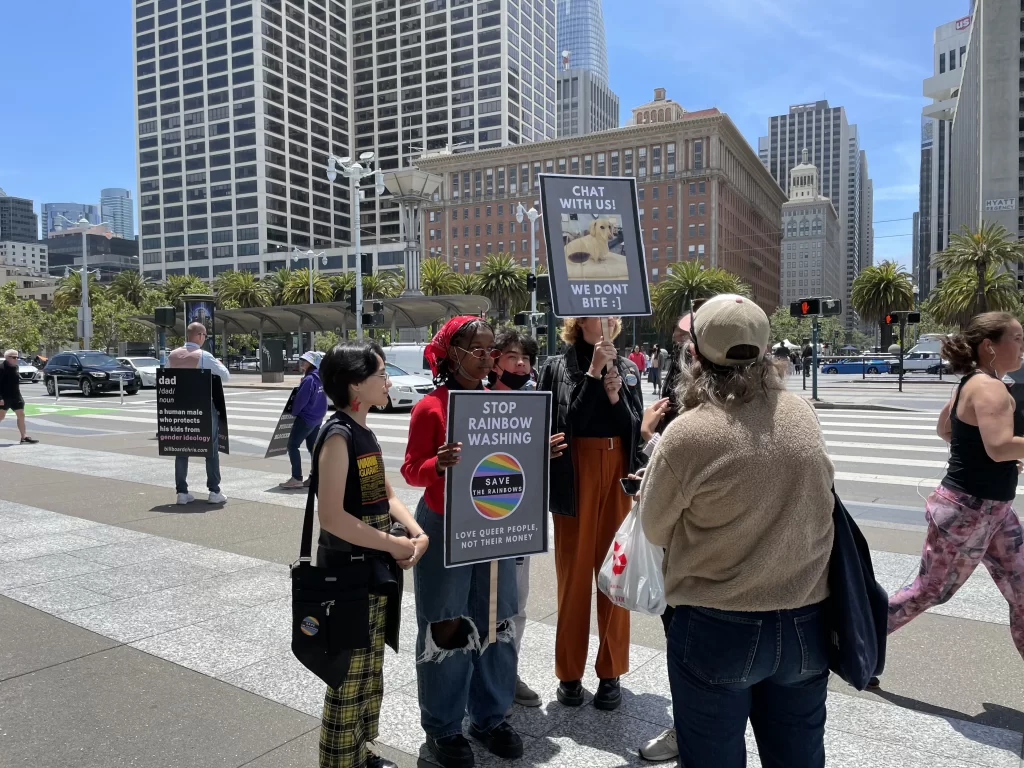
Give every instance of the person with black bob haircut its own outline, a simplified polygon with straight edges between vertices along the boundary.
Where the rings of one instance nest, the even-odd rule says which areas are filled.
[[[395,764],[367,750],[367,742],[376,740],[383,689],[383,666],[385,642],[397,652],[401,604],[402,578],[399,568],[410,569],[428,549],[429,540],[387,480],[381,447],[365,420],[371,407],[387,405],[390,382],[380,347],[376,343],[346,342],[331,349],[321,362],[320,371],[325,392],[335,404],[336,412],[325,424],[315,445],[310,492],[316,495],[320,528],[317,565],[352,572],[352,582],[337,584],[339,601],[368,594],[369,646],[337,649],[349,658],[346,678],[339,687],[326,689],[319,749],[319,768],[394,768]]]

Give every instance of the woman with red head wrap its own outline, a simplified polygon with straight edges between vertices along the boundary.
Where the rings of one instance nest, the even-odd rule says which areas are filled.
[[[414,573],[417,625],[417,676],[421,723],[432,758],[444,768],[473,768],[474,753],[463,735],[462,722],[467,711],[470,717],[470,734],[495,755],[513,760],[523,755],[523,741],[506,720],[506,712],[511,708],[516,679],[515,629],[511,618],[519,611],[514,560],[501,560],[498,565],[497,594],[497,643],[487,643],[490,584],[490,563],[444,568],[444,547],[427,548]],[[461,443],[447,443],[448,393],[452,390],[480,390],[493,365],[493,329],[484,321],[471,315],[452,318],[441,328],[424,351],[437,388],[417,403],[412,412],[406,455],[401,471],[408,484],[426,489],[416,511],[416,521],[427,535],[442,540],[446,470],[459,462]]]

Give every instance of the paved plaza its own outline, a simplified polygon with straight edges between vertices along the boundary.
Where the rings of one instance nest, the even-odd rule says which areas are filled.
[[[31,432],[44,442],[36,446],[15,445],[13,424],[0,426],[0,767],[245,766],[284,768],[315,765],[323,685],[291,658],[288,563],[296,558],[304,495],[275,488],[287,475],[287,460],[262,458],[287,392],[230,389],[227,402],[233,453],[221,459],[227,505],[174,506],[172,460],[156,456],[154,395],[149,390],[119,406],[117,399],[63,396],[58,407],[36,387],[26,387]],[[858,694],[836,678],[830,684],[826,746],[830,768],[861,766],[1021,768],[1024,709],[1024,666],[1009,637],[1007,605],[983,570],[952,601],[926,614],[892,637],[882,691]],[[520,675],[546,699],[541,709],[513,708],[512,723],[524,736],[527,751],[518,765],[603,767],[641,764],[636,748],[670,724],[671,713],[660,620],[634,614],[630,673],[623,679],[624,703],[615,713],[565,708],[554,702],[554,627],[556,616],[553,557],[535,557]],[[878,577],[889,591],[913,579],[923,536],[923,498],[942,474],[947,449],[934,433],[935,411],[877,412],[839,408],[818,413],[837,471],[837,487],[869,539]],[[402,653],[387,655],[379,750],[402,767],[427,763],[417,708],[413,643],[415,628],[411,591],[404,594]],[[408,432],[408,413],[371,415],[395,489],[410,506],[419,496],[397,474]],[[192,462],[193,492],[203,489],[202,463]],[[480,766],[502,762],[478,751]]]

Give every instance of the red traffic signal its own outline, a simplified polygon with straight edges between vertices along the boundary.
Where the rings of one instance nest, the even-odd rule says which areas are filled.
[[[898,324],[899,322],[898,316],[894,313],[887,313],[884,318],[884,323],[887,325]]]
[[[812,317],[821,315],[821,300],[816,298],[804,299],[790,304],[790,315],[793,317]]]

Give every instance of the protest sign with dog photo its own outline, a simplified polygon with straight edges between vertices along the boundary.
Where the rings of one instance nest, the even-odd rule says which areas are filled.
[[[652,313],[639,218],[635,178],[584,177],[541,174],[541,201],[554,315],[560,317],[611,316],[646,316]]]

